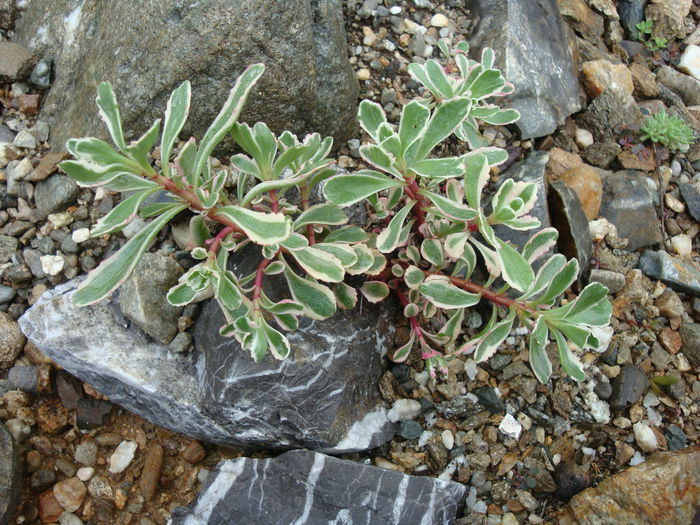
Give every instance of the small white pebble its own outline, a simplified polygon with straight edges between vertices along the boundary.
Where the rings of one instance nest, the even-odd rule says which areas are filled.
[[[575,141],[578,146],[582,148],[586,148],[590,146],[594,143],[594,139],[592,133],[585,129],[577,128],[575,134]]]
[[[524,430],[528,431],[531,429],[532,425],[533,424],[531,419],[527,414],[523,413],[519,413],[517,419],[518,421],[522,426]]]
[[[422,413],[422,406],[419,401],[411,399],[400,399],[395,401],[392,407],[387,414],[388,419],[393,422],[397,422],[402,420],[413,419]]]
[[[587,455],[592,456],[596,454],[596,450],[592,448],[586,447],[582,447],[581,450],[583,454]]]
[[[409,19],[404,19],[403,24],[403,31],[408,34],[412,34],[410,35],[416,34],[419,30],[420,25],[413,21]]]
[[[37,146],[37,141],[35,137],[30,132],[26,130],[22,130],[14,137],[13,144],[21,148],[31,149],[35,149]]]
[[[400,6],[393,6],[389,8],[389,10],[390,14],[395,15],[397,15],[401,13],[402,9]]]
[[[370,76],[370,71],[365,68],[361,68],[363,69],[359,69],[356,73],[358,80],[363,81],[369,80]]]
[[[443,14],[439,13],[434,15],[431,19],[430,24],[431,26],[440,28],[449,26],[449,19]]]
[[[135,453],[138,447],[136,442],[128,440],[123,440],[117,447],[114,453],[110,456],[109,463],[109,471],[114,474],[122,473],[129,465],[133,461]]]
[[[16,165],[12,171],[12,177],[16,180],[21,180],[23,179],[32,172],[33,168],[31,161],[27,156]]]
[[[585,399],[589,406],[591,414],[598,423],[607,424],[610,420],[610,409],[608,404],[604,401],[600,400],[594,392],[589,392],[585,395]]]
[[[620,417],[615,418],[612,422],[615,426],[622,429],[626,429],[630,427],[633,423],[627,418],[622,416],[618,416]]]
[[[501,520],[501,525],[519,525],[519,521],[517,517],[511,512],[507,512],[509,513],[504,514]]]
[[[685,204],[672,194],[667,192],[664,197],[665,202],[667,207],[671,209],[677,213],[681,213],[685,211]]]
[[[443,444],[447,450],[451,450],[454,446],[454,435],[448,428],[441,433],[441,437]]]
[[[617,231],[616,227],[605,219],[602,218],[594,220],[589,223],[589,229],[592,240],[597,241],[603,240],[607,234],[611,237],[617,237]]]
[[[431,431],[427,430],[423,431],[419,438],[417,445],[419,449],[425,447],[432,436],[433,435]]]
[[[535,436],[538,443],[543,444],[545,443],[546,434],[544,428],[542,427],[537,427],[535,431]]]
[[[200,483],[204,483],[208,477],[208,476],[210,472],[208,469],[202,469],[197,473],[197,478]]]
[[[561,461],[561,455],[557,453],[553,456],[552,457],[552,462],[554,466],[558,465]]]
[[[499,425],[499,429],[503,434],[516,440],[519,439],[521,433],[523,428],[521,424],[510,414],[506,414],[506,415],[503,419]]]
[[[40,262],[43,270],[46,275],[53,276],[57,275],[63,270],[65,262],[63,256],[59,255],[45,255],[40,257]]]
[[[94,474],[95,470],[93,467],[82,467],[77,471],[76,475],[80,480],[85,482],[91,479]]]
[[[680,234],[671,238],[671,244],[675,252],[682,256],[687,256],[691,255],[692,249],[692,240],[690,236],[686,234]]]
[[[656,436],[653,431],[648,425],[638,422],[633,425],[633,430],[636,442],[643,451],[649,453],[656,451],[659,445]]]
[[[661,425],[663,421],[663,419],[661,415],[658,411],[651,407],[647,408],[647,417],[650,424],[657,427]]]
[[[49,214],[47,218],[56,228],[60,228],[68,225],[72,223],[74,219],[71,213],[67,212],[63,212],[59,213]]]
[[[643,399],[643,406],[646,408],[656,406],[660,404],[660,401],[657,396],[653,391],[649,390],[645,395]]]
[[[472,359],[468,359],[464,365],[465,372],[470,381],[473,381],[476,377],[478,373],[478,369],[476,361]]]
[[[421,385],[425,386],[430,378],[429,374],[430,373],[425,370],[422,372],[416,373],[414,377],[415,381],[420,385]]]
[[[81,228],[72,232],[71,239],[77,244],[87,241],[90,237],[90,233],[88,228]]]
[[[644,456],[638,451],[637,450],[631,459],[630,459],[629,463],[631,466],[635,466],[640,464],[644,462],[645,460]]]

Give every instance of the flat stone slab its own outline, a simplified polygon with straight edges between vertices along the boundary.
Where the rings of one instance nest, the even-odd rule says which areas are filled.
[[[686,293],[693,296],[700,297],[700,272],[692,266],[678,258],[672,256],[664,251],[659,251],[645,250],[639,260],[639,267],[645,275],[653,279],[660,280],[675,290],[681,292]]]
[[[19,321],[23,331],[32,342],[68,372],[93,386],[112,401],[160,426],[203,441],[249,450],[307,448],[335,453],[368,449],[379,445],[392,437],[395,427],[388,421],[375,378],[383,372],[383,356],[386,350],[379,326],[386,317],[378,310],[366,310],[363,323],[344,310],[326,322],[311,322],[290,336],[293,357],[281,362],[268,357],[258,365],[229,338],[223,344],[218,333],[206,342],[194,340],[199,350],[186,354],[173,353],[131,324],[121,313],[114,298],[85,308],[75,307],[70,299],[79,282],[71,281],[48,291]],[[321,339],[318,334],[332,333],[334,324],[347,326],[341,337]],[[206,321],[207,305],[196,323]]]
[[[395,524],[448,525],[454,523],[457,513],[464,504],[466,488],[459,483],[432,478],[412,476],[304,450],[296,450],[268,459],[239,458],[222,462],[210,474],[198,498],[191,506],[174,509],[170,524],[175,525],[228,525],[233,523],[251,525],[280,525],[353,524],[380,525]]]

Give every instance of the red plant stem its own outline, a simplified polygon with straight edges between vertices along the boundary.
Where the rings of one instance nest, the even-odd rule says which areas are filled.
[[[466,291],[479,294],[484,298],[494,303],[507,307],[514,307],[517,309],[526,311],[532,314],[536,314],[537,310],[528,306],[523,302],[517,301],[506,296],[495,292],[487,288],[467,280],[452,276],[446,275],[440,272],[423,271],[427,275],[436,275],[448,278],[452,284]]]
[[[420,193],[420,188],[414,179],[407,179],[406,180],[409,184],[406,191],[410,198],[417,201],[417,205],[415,209],[416,227],[418,230],[425,223],[425,214],[424,210],[426,206],[425,199]]]
[[[269,196],[271,201],[272,209],[273,213],[278,213],[279,211],[279,204],[276,190],[270,190],[269,192]]]
[[[421,346],[427,346],[423,333],[422,329],[419,324],[415,317],[408,317],[410,324],[411,322],[412,329],[414,333],[421,343]],[[405,295],[398,286],[394,290],[401,303],[403,307],[407,306],[409,302]]]
[[[210,253],[216,254],[219,248],[221,243],[227,235],[235,231],[233,227],[227,226],[218,232],[212,241],[211,245],[209,249]]]
[[[259,264],[256,273],[254,284],[254,289],[252,298],[253,304],[259,299],[262,292],[262,286],[264,274],[264,271],[273,259],[268,259],[264,258]],[[257,304],[255,307],[257,308]]]
[[[314,225],[309,223],[306,227],[307,237],[310,246],[313,246],[316,242],[315,238]],[[305,210],[309,208],[309,201],[308,194],[306,186],[301,189],[302,201],[302,209]]]

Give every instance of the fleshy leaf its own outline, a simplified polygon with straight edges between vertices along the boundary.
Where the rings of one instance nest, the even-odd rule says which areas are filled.
[[[325,286],[299,276],[293,272],[289,268],[285,268],[284,274],[293,298],[305,307],[305,315],[313,319],[320,320],[330,317],[336,312],[336,304],[335,297],[331,290]]]
[[[390,292],[388,285],[386,283],[379,281],[367,281],[361,286],[361,291],[365,298],[372,303],[380,302],[388,296]]]
[[[410,200],[391,220],[388,226],[377,236],[377,249],[383,253],[390,253],[398,246],[399,238],[403,224],[408,214],[414,206],[416,201]]]
[[[434,305],[439,308],[448,309],[463,308],[472,306],[478,303],[482,299],[480,295],[467,292],[450,283],[449,279],[444,277],[431,275],[419,286],[420,293],[429,300]]]
[[[290,218],[280,213],[265,213],[255,211],[236,206],[217,207],[217,215],[222,216],[231,221],[244,231],[249,238],[254,242],[258,244],[265,245],[277,244],[287,239],[292,234],[292,223]]]
[[[164,123],[163,132],[161,139],[161,167],[165,176],[169,178],[169,165],[172,149],[187,118],[189,112],[191,95],[191,86],[189,81],[184,81],[178,88],[173,91],[167,104]]]
[[[394,187],[405,186],[405,184],[395,179],[390,178],[377,172],[368,170],[364,170],[353,174],[343,174],[330,178],[325,184],[322,191],[324,196],[328,202],[343,207],[348,206],[382,190]]]

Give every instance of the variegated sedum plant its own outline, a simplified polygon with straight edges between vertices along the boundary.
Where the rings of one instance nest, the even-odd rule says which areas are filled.
[[[488,101],[514,90],[494,66],[494,53],[486,48],[479,63],[467,58],[468,46],[462,42],[452,51],[441,41],[448,67],[434,60],[408,66],[411,76],[425,88],[424,96],[403,106],[398,126],[389,123],[381,106],[366,100],[359,105],[359,121],[370,140],[359,151],[370,169],[339,174],[328,157],[332,141],[313,133],[301,140],[287,131],[276,137],[263,122],[251,126],[236,122],[248,94],[265,69],[261,63],[249,67],[237,81],[225,105],[199,144],[190,138],[173,159],[173,150],[189,112],[190,84],[185,82],[171,94],[163,122],[157,121],[139,140],[126,144],[113,91],[108,83],[99,85],[97,103],[117,149],[95,138],[71,139],[66,146],[75,159],[63,162],[61,168],[82,186],[98,186],[125,193],[125,199],[93,227],[92,236],[118,232],[139,214],[153,220],[88,276],[73,297],[76,304],[87,305],[103,299],[127,279],[160,230],[181,211],[191,211],[192,257],[201,262],[184,274],[167,295],[169,303],[181,306],[213,294],[228,320],[220,333],[235,337],[257,362],[269,351],[277,360],[287,358],[291,349],[284,332],[297,328],[299,315],[321,320],[332,316],[338,308],[354,308],[358,300],[358,290],[345,282],[347,276],[365,276],[359,292],[371,303],[396,295],[411,326],[410,340],[393,354],[394,361],[405,361],[414,349],[419,351],[432,375],[446,371],[446,362],[459,354],[472,354],[477,361],[485,361],[497,351],[517,322],[529,331],[530,364],[538,379],[546,384],[553,370],[545,347],[553,341],[563,369],[577,380],[586,377],[576,352],[600,348],[600,334],[609,322],[611,308],[604,285],[591,283],[575,298],[558,307],[560,298],[578,277],[578,263],[559,254],[550,256],[534,271],[532,264],[550,252],[558,232],[550,227],[536,233],[521,251],[498,237],[493,227],[500,225],[516,230],[538,229],[540,222],[528,214],[536,200],[536,185],[506,179],[487,204],[481,201],[492,168],[507,160],[505,150],[488,146],[479,133],[478,120],[494,125],[512,123],[520,117],[513,109],[501,109]],[[491,317],[477,336],[466,337],[461,325],[466,311],[484,299],[492,304]],[[249,244],[260,246],[260,264],[250,275],[237,275],[229,269],[228,260]],[[229,134],[244,153],[233,156],[228,166],[212,171],[210,157],[212,150]],[[274,303],[262,289],[266,277],[279,274],[285,278],[291,298]],[[372,224],[367,229],[349,223],[344,209],[357,203],[370,205]],[[438,157],[442,144],[453,135],[471,150],[458,156]],[[472,278],[481,259],[489,276],[481,283]],[[144,205],[150,196],[165,189],[171,199]],[[154,165],[151,152],[160,134],[160,166]],[[313,193],[319,188],[326,202],[311,205]],[[434,334],[425,326],[440,326]]]

